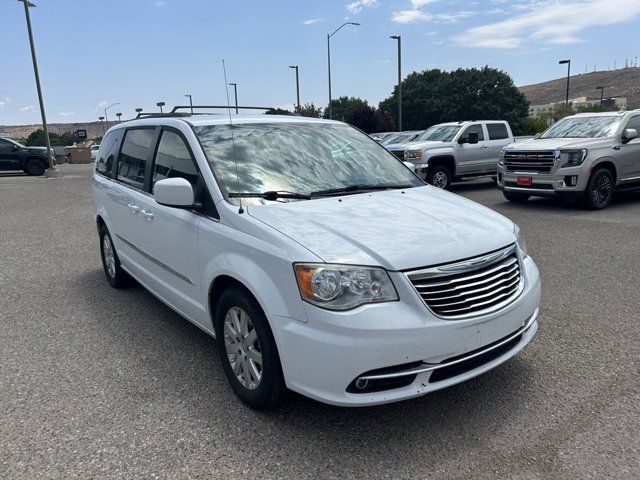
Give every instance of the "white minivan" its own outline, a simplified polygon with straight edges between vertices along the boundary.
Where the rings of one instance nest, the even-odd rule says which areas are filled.
[[[111,128],[101,143],[93,179],[93,192],[103,265],[109,283],[119,289],[134,279],[189,321],[216,338],[225,373],[235,393],[251,407],[265,409],[280,403],[288,389],[329,404],[348,406],[381,404],[416,397],[469,379],[500,365],[528,344],[536,332],[540,297],[540,276],[517,226],[496,212],[451,193],[427,185],[382,146],[353,127],[340,122],[291,116],[239,115],[162,115],[121,123]]]

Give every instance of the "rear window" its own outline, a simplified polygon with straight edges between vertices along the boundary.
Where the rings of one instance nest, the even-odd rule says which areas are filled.
[[[488,123],[487,128],[489,136],[489,140],[494,140],[505,139],[509,138],[509,136],[506,125],[502,123]]]
[[[155,133],[155,129],[133,129],[127,131],[123,141],[122,149],[118,158],[118,168],[117,179],[139,189],[143,189],[144,183],[146,164],[154,137]]]
[[[113,167],[115,163],[115,156],[117,153],[119,143],[122,133],[121,129],[107,133],[102,142],[101,146],[92,146],[92,149],[102,147],[98,152],[98,157],[96,163],[96,171],[101,174],[106,176],[111,177],[113,172]]]

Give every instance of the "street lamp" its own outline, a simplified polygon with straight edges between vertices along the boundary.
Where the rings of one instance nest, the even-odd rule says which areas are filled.
[[[43,126],[43,128],[49,161],[49,168],[46,174],[51,177],[55,176],[59,176],[59,171],[56,169],[53,161],[51,144],[47,124],[43,96],[40,81],[32,30],[30,19],[29,8],[33,8],[37,6],[28,0],[17,0],[23,3],[24,7],[28,33],[36,86],[39,100],[39,104]]]
[[[571,60],[569,59],[565,59],[567,60],[563,60],[559,61],[559,64],[567,64],[568,68],[567,72],[566,93],[566,106],[570,105],[569,104],[569,94],[570,74],[570,70]]]
[[[401,77],[401,36],[397,35],[394,35],[389,38],[397,40],[398,54],[398,131],[402,131],[402,100]]]
[[[116,103],[113,103],[104,109],[105,115],[105,123],[109,124],[108,123],[108,117],[107,113],[110,108],[116,105],[120,105],[122,103],[118,102],[114,102]]]
[[[102,116],[98,117],[98,118],[101,123],[103,132],[103,137],[105,134],[105,127],[104,123],[105,117]]]
[[[297,111],[300,112],[301,108],[300,102],[300,98],[299,77],[299,66],[295,65],[290,65],[289,68],[294,69],[295,69],[296,77],[296,81],[297,107]]]
[[[600,105],[602,105],[603,101],[603,94],[604,86],[598,86],[597,85],[596,90],[600,90]]]
[[[135,108],[135,111],[137,114],[138,117],[143,111],[143,108]]]
[[[238,114],[239,113],[238,108],[238,102],[237,87],[237,83],[233,82],[235,83],[229,83],[229,85],[234,87],[235,105],[236,114]]]
[[[327,35],[327,47],[328,69],[328,76],[329,98],[329,119],[332,119],[332,102],[331,79],[331,68],[330,45],[330,38],[346,25],[360,26],[360,23],[356,22],[345,22],[332,33]]]
[[[192,95],[190,94],[184,94],[186,95],[184,96],[189,98],[190,109],[192,116],[193,114],[193,108]]]
[[[122,113],[116,113],[116,115],[118,118],[118,123],[121,123],[121,119]]]
[[[163,108],[161,107],[165,106],[165,102],[161,101],[159,102],[156,103],[156,104],[160,109],[160,113],[163,113]]]

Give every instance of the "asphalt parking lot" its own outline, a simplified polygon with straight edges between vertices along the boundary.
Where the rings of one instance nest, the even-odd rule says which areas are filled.
[[[140,287],[118,291],[109,287],[101,267],[90,193],[90,165],[61,165],[62,179],[47,179],[0,173],[0,479],[93,478],[498,478],[531,479],[640,478],[640,194],[621,194],[606,211],[590,212],[545,198],[522,205],[509,204],[488,180],[481,180],[454,186],[454,191],[495,209],[517,222],[526,234],[530,253],[540,267],[543,283],[540,329],[532,344],[508,363],[470,382],[411,401],[374,408],[348,409],[327,406],[294,395],[282,409],[268,414],[255,412],[242,405],[228,388],[213,341]]]

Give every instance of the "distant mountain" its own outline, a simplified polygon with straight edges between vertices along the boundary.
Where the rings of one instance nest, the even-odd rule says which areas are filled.
[[[570,76],[570,85],[569,98],[586,97],[590,99],[600,99],[600,91],[595,87],[604,86],[604,97],[627,97],[628,107],[640,107],[640,67],[629,67],[611,71],[600,71]],[[538,105],[564,101],[566,89],[566,76],[560,78],[541,83],[519,87],[520,91],[524,94],[532,105]]]
[[[102,122],[87,122],[85,123],[54,123],[48,125],[50,133],[62,134],[66,132],[74,132],[79,129],[86,129],[88,138],[90,139],[103,136],[103,127]],[[0,125],[0,134],[5,134],[14,139],[25,139],[34,131],[42,128],[41,124],[33,125],[18,125],[4,126]],[[104,128],[106,130],[117,123],[116,121],[110,121]]]

